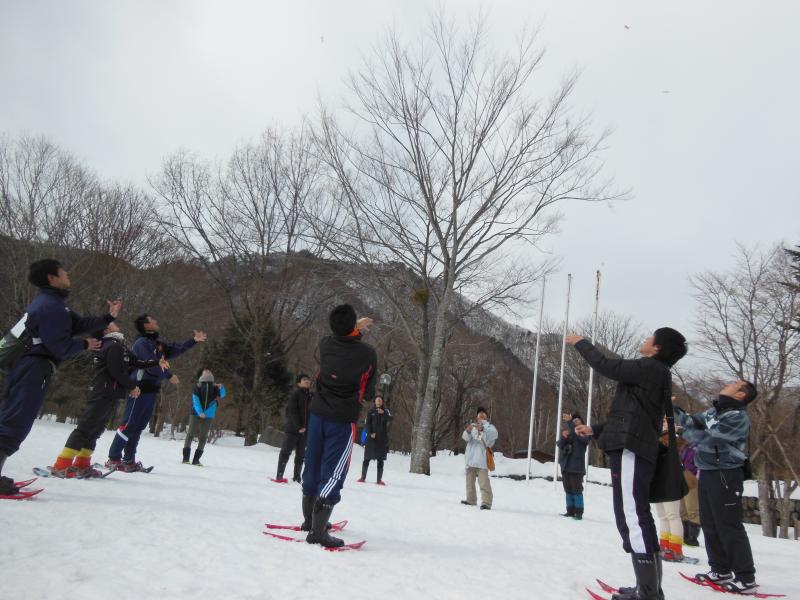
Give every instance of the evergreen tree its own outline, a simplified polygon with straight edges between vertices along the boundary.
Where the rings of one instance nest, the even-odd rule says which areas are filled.
[[[284,404],[291,385],[291,377],[286,366],[286,354],[280,340],[271,324],[264,326],[260,334],[244,337],[235,324],[229,322],[220,338],[208,344],[204,354],[204,364],[211,368],[217,380],[226,382],[232,404],[238,407],[237,434],[245,437],[245,445],[255,444],[264,418],[271,414],[277,414]],[[256,372],[263,373],[260,381],[256,381]],[[257,364],[263,368],[257,369]]]

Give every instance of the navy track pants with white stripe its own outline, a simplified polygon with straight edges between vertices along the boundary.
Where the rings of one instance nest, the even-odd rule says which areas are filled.
[[[319,497],[327,504],[338,504],[345,478],[349,469],[356,428],[355,423],[340,423],[324,419],[311,412],[307,430],[307,440],[303,478],[303,495]]]
[[[659,540],[650,506],[650,488],[655,472],[654,464],[628,450],[608,452],[611,472],[614,508],[617,527],[623,540],[623,547],[627,553],[644,554],[656,554],[659,550]]]

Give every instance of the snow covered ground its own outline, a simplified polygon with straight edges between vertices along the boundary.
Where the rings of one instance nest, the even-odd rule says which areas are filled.
[[[464,492],[463,457],[443,456],[433,459],[433,477],[408,475],[408,457],[390,456],[385,472],[386,487],[355,483],[362,456],[359,446],[334,520],[349,519],[345,540],[369,540],[359,552],[328,553],[315,546],[285,542],[262,535],[263,522],[299,523],[300,491],[296,484],[277,485],[267,479],[275,473],[277,450],[261,445],[244,449],[239,439],[229,437],[206,449],[204,469],[180,464],[182,442],[145,436],[140,445],[140,459],[157,467],[150,475],[114,473],[106,481],[40,480],[46,490],[34,500],[24,502],[0,501],[0,597],[4,599],[181,599],[185,598],[252,599],[423,599],[578,599],[587,597],[583,587],[598,577],[619,585],[631,582],[629,558],[622,552],[612,517],[610,488],[591,484],[586,493],[586,517],[581,523],[561,517],[563,493],[550,482],[493,478],[494,508],[490,513],[458,504]],[[800,542],[762,538],[756,526],[748,526],[762,590],[784,592],[788,598],[800,598]],[[30,477],[30,467],[50,465],[72,429],[69,425],[38,421],[22,450],[8,461],[5,473],[18,479]],[[667,599],[707,599],[719,596],[681,580],[676,572],[693,568],[666,564],[664,584]],[[498,458],[498,473],[523,473],[524,462]],[[97,459],[104,458],[112,437],[108,431],[98,444]],[[704,559],[703,549],[689,549],[687,553]],[[550,474],[550,467],[538,465],[541,474]],[[374,462],[369,477],[374,482]]]

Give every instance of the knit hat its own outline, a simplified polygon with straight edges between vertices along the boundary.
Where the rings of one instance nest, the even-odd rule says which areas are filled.
[[[686,342],[686,338],[680,333],[674,329],[667,327],[657,329],[654,333],[654,345],[659,346],[659,351],[655,358],[671,367],[675,364],[687,353],[688,349]]]
[[[301,373],[297,375],[296,380],[296,384],[299,384],[302,380],[307,378],[310,379],[310,377],[308,374],[304,373]]]
[[[200,375],[199,380],[199,382],[205,383],[207,382],[212,383],[214,382],[214,378],[213,373],[210,372],[210,370],[207,374],[204,369],[204,372]]]
[[[331,312],[329,318],[330,327],[334,335],[342,337],[350,334],[356,328],[357,318],[356,312],[350,304],[343,304],[334,308]]]

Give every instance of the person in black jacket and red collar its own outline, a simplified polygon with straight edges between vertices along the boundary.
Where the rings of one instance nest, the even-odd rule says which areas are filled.
[[[328,521],[334,507],[340,500],[340,492],[349,468],[357,421],[362,405],[374,397],[377,363],[376,350],[361,340],[373,322],[371,318],[366,317],[359,320],[352,306],[345,304],[336,307],[330,314],[329,321],[333,335],[324,337],[319,344],[319,356],[320,366],[313,398],[307,433],[308,437],[303,475],[303,491],[302,506],[304,518],[303,528],[309,531],[306,542],[320,544],[326,547],[338,547],[344,545],[342,540],[328,534]]]
[[[6,458],[15,453],[30,431],[43,402],[47,389],[58,366],[61,362],[85,350],[95,351],[100,348],[101,342],[95,339],[76,339],[72,336],[92,332],[105,327],[117,317],[122,307],[122,301],[107,301],[109,313],[101,317],[82,317],[68,308],[66,303],[71,285],[69,274],[56,259],[43,259],[30,264],[28,281],[39,289],[39,293],[26,309],[24,327],[31,334],[33,346],[16,361],[6,377],[4,395],[4,402],[0,403],[0,494],[15,494],[17,489],[12,479],[1,475]]]
[[[296,388],[288,399],[286,407],[286,418],[284,430],[284,439],[279,456],[276,481],[280,483],[285,483],[284,474],[285,469],[293,450],[295,453],[293,482],[301,482],[301,473],[304,460],[310,403],[312,398],[310,390],[312,382],[310,377],[303,373],[296,378]]]
[[[637,585],[632,588],[622,588],[611,597],[615,600],[660,600],[664,598],[661,588],[661,559],[658,536],[650,507],[650,487],[653,479],[659,448],[659,437],[667,400],[671,397],[671,367],[687,353],[685,337],[675,330],[666,327],[658,329],[642,343],[639,349],[642,358],[630,360],[608,358],[583,337],[574,334],[566,336],[566,343],[574,346],[588,364],[600,374],[619,383],[606,422],[591,426],[581,425],[574,427],[577,435],[592,435],[609,457],[611,470],[614,508],[617,526],[623,541],[623,549],[631,554]]]

